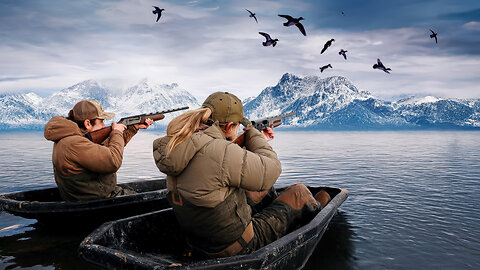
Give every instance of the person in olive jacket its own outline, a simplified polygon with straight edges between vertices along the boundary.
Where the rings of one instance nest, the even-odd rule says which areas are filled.
[[[155,140],[153,144],[153,153],[156,164],[160,171],[167,175],[167,198],[172,206],[176,217],[192,248],[209,257],[225,257],[237,254],[245,254],[269,244],[290,231],[303,219],[311,217],[318,212],[321,206],[315,198],[319,199],[323,206],[329,200],[328,195],[325,191],[314,198],[307,188],[302,184],[296,184],[290,187],[270,204],[254,214],[247,200],[253,205],[260,202],[273,186],[281,172],[281,165],[277,155],[266,140],[274,138],[271,128],[263,132],[251,127],[251,123],[243,116],[243,107],[241,101],[231,93],[216,92],[209,96],[199,109],[189,111],[173,119],[167,127],[167,136]],[[232,142],[237,136],[241,122],[245,126],[244,133],[244,148]]]
[[[146,129],[154,120],[148,119],[145,124],[128,126],[129,128],[120,123],[112,123],[112,130],[108,138],[101,144],[94,143],[87,138],[85,134],[105,127],[103,119],[112,119],[115,114],[105,112],[99,102],[95,100],[84,100],[77,103],[69,113],[68,117],[58,116],[52,117],[44,128],[44,138],[54,142],[52,156],[52,160],[55,180],[62,198],[67,201],[80,201],[113,197],[133,193],[133,191],[121,188],[117,184],[116,174],[122,163],[124,147],[133,136],[137,133],[139,128]]]

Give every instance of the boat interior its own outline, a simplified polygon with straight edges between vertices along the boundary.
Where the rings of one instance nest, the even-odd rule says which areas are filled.
[[[171,208],[150,213],[140,215],[115,222],[109,226],[104,226],[104,230],[97,230],[95,237],[94,244],[110,250],[109,254],[119,254],[111,251],[121,251],[132,255],[137,258],[147,258],[158,263],[168,265],[178,263],[187,264],[191,262],[208,259],[194,250],[187,244],[185,236],[182,232]],[[340,192],[340,189],[332,188],[324,188],[328,192],[332,199]],[[310,186],[310,191],[315,194],[323,188],[319,187],[311,188]],[[277,189],[280,194],[284,189]],[[305,224],[300,224],[299,227],[303,226]]]

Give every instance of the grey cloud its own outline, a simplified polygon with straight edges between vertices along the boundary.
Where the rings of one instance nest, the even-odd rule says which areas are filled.
[[[18,81],[24,80],[35,79],[39,79],[53,77],[49,75],[50,76],[41,75],[37,75],[35,76],[28,76],[10,77],[0,77],[0,82]]]
[[[4,61],[0,66],[0,73],[5,75],[5,79],[28,77],[32,74],[59,74],[53,79],[35,81],[39,86],[48,81],[50,89],[54,83],[68,86],[82,80],[96,78],[136,80],[145,77],[153,77],[164,83],[176,82],[198,97],[204,97],[213,90],[229,89],[244,97],[258,94],[264,87],[276,84],[283,73],[288,72],[300,75],[345,76],[360,88],[385,95],[401,95],[405,93],[447,93],[448,89],[458,84],[455,79],[464,73],[462,86],[471,96],[480,95],[473,90],[480,80],[471,70],[462,71],[462,61],[471,57],[467,69],[473,69],[479,63],[478,50],[473,47],[478,38],[468,29],[458,30],[461,25],[457,22],[451,26],[449,18],[436,25],[440,8],[422,17],[422,12],[439,1],[417,3],[413,1],[401,2],[370,1],[361,3],[356,1],[245,1],[202,1],[187,4],[191,1],[163,1],[158,3],[167,9],[160,22],[155,23],[151,10],[151,2],[145,0],[112,2],[90,1],[86,7],[72,6],[71,2],[58,2],[51,12],[47,10],[50,5],[34,3],[30,11],[39,13],[34,21],[31,13],[20,14],[24,6],[16,7],[11,17],[0,16],[0,22],[8,22],[11,26],[0,25],[0,33],[6,33],[0,40]],[[276,15],[280,13],[306,17],[304,24],[309,36],[303,37],[295,27],[283,27],[284,20]],[[262,46],[263,37],[257,31],[266,31],[281,40],[275,48]],[[391,76],[371,69],[378,56],[393,70]],[[20,80],[5,80],[1,85],[20,87],[24,85],[35,85],[31,77],[28,82]],[[319,55],[324,42],[332,37],[338,41],[325,54]],[[244,6],[259,14],[259,25],[248,18]],[[428,36],[430,27],[439,32],[439,45],[435,44]],[[331,62],[335,69],[320,74],[318,66]],[[340,47],[348,50],[349,60],[345,61],[337,54]],[[74,7],[79,7],[79,17],[68,19],[75,12]],[[412,15],[404,14],[411,9],[417,10]],[[340,16],[343,9],[347,16]],[[8,46],[8,54],[2,49]],[[453,65],[452,71],[447,65]]]
[[[454,20],[467,21],[480,21],[480,8],[476,9],[463,12],[449,13],[442,14],[437,17],[440,19]]]

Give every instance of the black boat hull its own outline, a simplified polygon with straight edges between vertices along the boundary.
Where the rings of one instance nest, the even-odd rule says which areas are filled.
[[[120,184],[120,186],[136,191],[136,194],[126,195],[112,198],[75,202],[67,202],[62,200],[57,188],[53,188],[6,194],[0,195],[0,206],[3,210],[15,215],[30,219],[36,219],[41,223],[49,225],[55,225],[72,224],[85,225],[89,223],[93,225],[99,225],[107,221],[154,211],[170,207],[165,197],[167,193],[165,179],[153,180],[133,182]]]
[[[338,208],[348,196],[348,190],[336,188],[325,188],[333,198],[328,205],[313,218],[310,222],[270,244],[250,254],[218,259],[208,259],[204,260],[195,256],[191,257],[185,254],[188,249],[181,231],[171,208],[106,223],[97,229],[82,241],[79,250],[80,256],[93,263],[109,269],[171,269],[172,267],[180,269],[301,269],[306,263],[322,236]],[[309,187],[312,192],[320,191],[320,187]]]

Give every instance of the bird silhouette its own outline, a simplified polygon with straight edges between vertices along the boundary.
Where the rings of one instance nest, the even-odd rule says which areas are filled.
[[[438,43],[437,37],[437,33],[436,33],[432,30],[431,29],[429,30],[433,33],[430,35],[430,38],[435,38],[435,42]]]
[[[283,25],[287,27],[289,26],[296,25],[300,31],[304,36],[306,36],[306,32],[303,25],[300,22],[300,20],[304,20],[304,17],[294,18],[288,15],[281,15],[279,14],[278,16],[282,17],[288,20],[287,22],[283,23]]]
[[[250,13],[249,17],[254,18],[257,23],[258,23],[258,21],[255,15],[256,14],[250,11],[251,10],[245,9]]]
[[[373,67],[375,69],[383,70],[385,72],[389,74],[390,74],[391,69],[390,68],[386,68],[380,60],[381,59],[377,59],[377,64],[374,64]]]
[[[330,68],[334,68],[330,65],[332,64],[330,64],[320,67],[320,71],[322,72],[326,69],[330,67]]]
[[[153,14],[157,14],[157,17],[156,22],[158,22],[162,14],[162,11],[166,10],[164,9],[160,9],[160,8],[156,6],[152,6],[156,9],[152,11]]]
[[[329,48],[335,40],[336,39],[332,39],[328,41],[327,41],[324,46],[321,52],[322,55],[327,49],[328,48]]]
[[[346,61],[347,59],[346,52],[349,52],[347,51],[342,49],[338,52],[340,53],[338,54],[343,56]]]
[[[265,46],[269,46],[272,45],[274,48],[279,40],[277,39],[272,39],[269,34],[263,32],[259,32],[259,34],[260,34],[266,38],[266,41],[262,43],[264,47]]]

